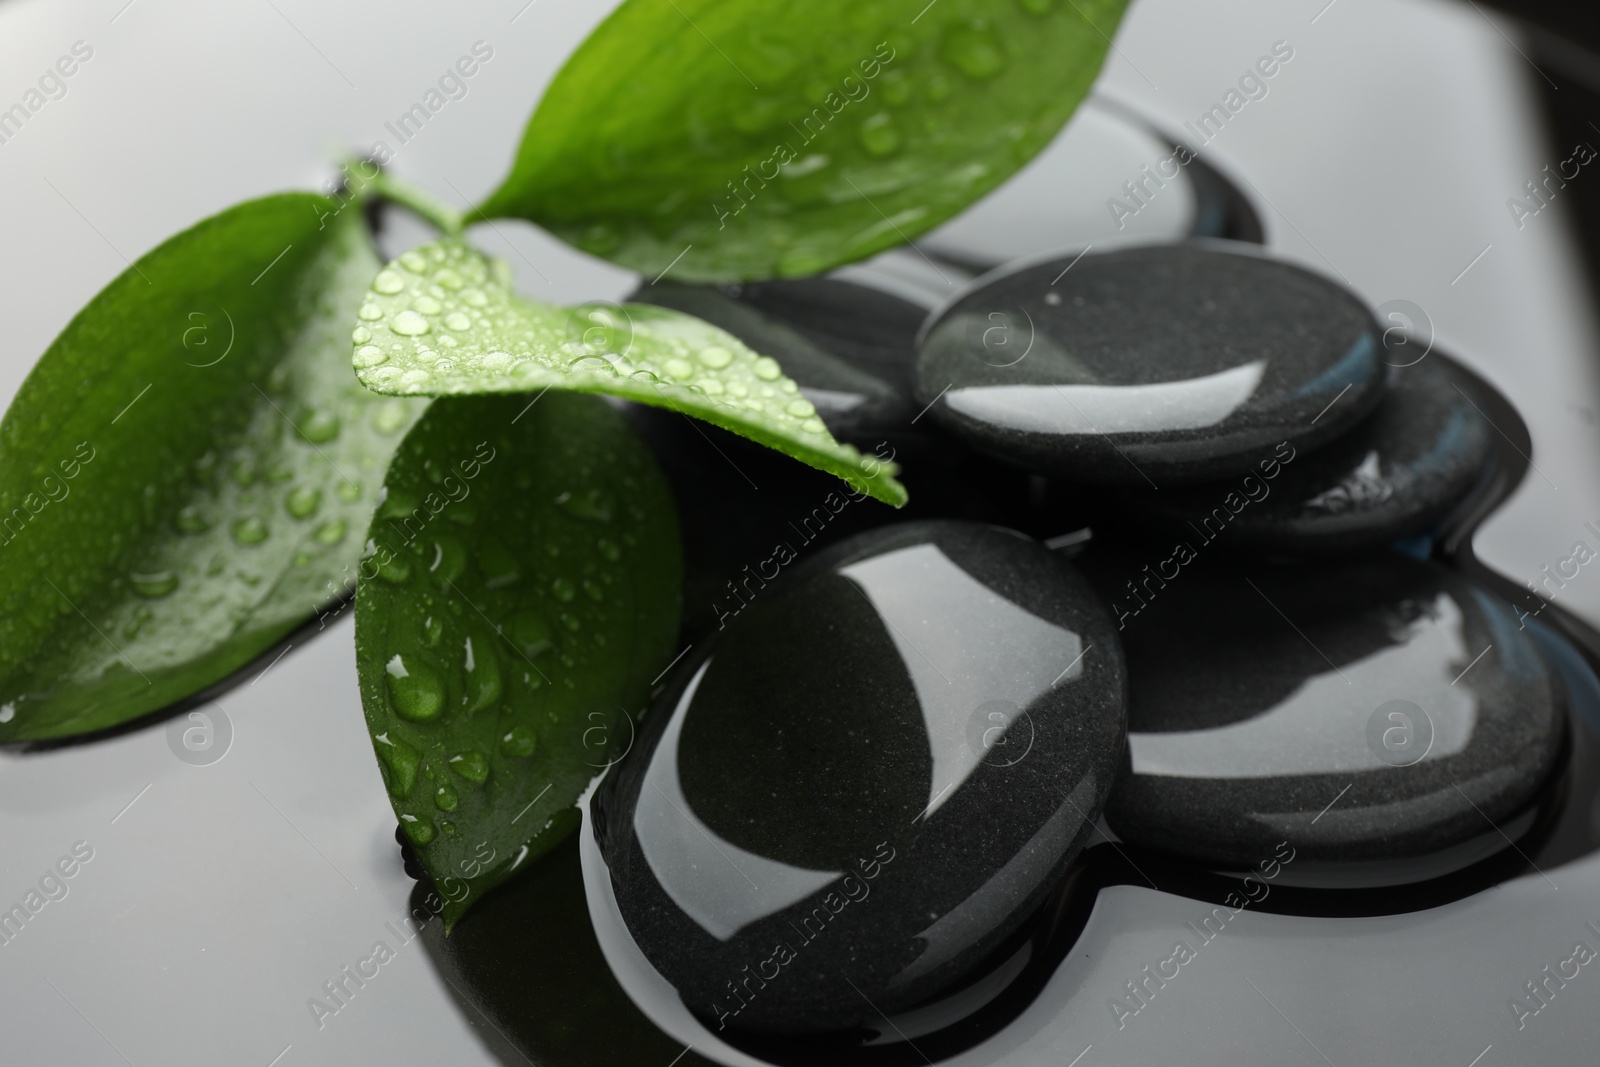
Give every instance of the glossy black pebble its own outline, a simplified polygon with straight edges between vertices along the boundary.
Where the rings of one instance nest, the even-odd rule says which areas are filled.
[[[1186,244],[1142,247],[1030,265],[986,279],[937,316],[922,343],[914,379],[918,403],[933,405],[929,416],[979,450],[1039,474],[1075,481],[1160,487],[1245,473],[1284,443],[1301,450],[1341,435],[1374,408],[1387,384],[1379,326],[1360,299],[1333,282],[1235,242],[1197,241]]]
[[[1286,881],[1335,887],[1410,883],[1445,874],[1500,851],[1533,824],[1532,806],[1558,763],[1565,734],[1565,696],[1537,645],[1508,604],[1453,572],[1393,552],[1332,564],[1209,568],[1203,560],[1133,573],[1136,562],[1081,560],[1098,587],[1116,599],[1130,674],[1129,764],[1107,805],[1106,820],[1123,839],[1219,866],[1255,867],[1286,840],[1298,854]]]
[[[1088,585],[1068,564],[1020,534],[975,523],[933,522],[898,525],[840,543],[782,584],[758,591],[734,623],[659,698],[631,756],[611,772],[596,800],[596,827],[622,917],[645,956],[711,1026],[768,1034],[842,1033],[923,1002],[982,966],[1036,911],[1088,837],[1124,748],[1125,675],[1111,621]]]
[[[1298,451],[1289,462],[1271,462],[1241,479],[1154,491],[1129,489],[1119,501],[1131,511],[1207,539],[1226,530],[1229,546],[1297,553],[1344,552],[1375,546],[1428,530],[1452,515],[1487,479],[1495,454],[1495,430],[1472,393],[1487,386],[1436,352],[1417,364],[1396,371],[1394,384],[1372,415],[1345,435],[1315,451]]]
[[[895,376],[903,379],[912,357],[912,346],[919,317],[901,331],[901,354],[870,360],[861,358],[861,341],[849,345],[816,329],[804,332],[746,301],[739,300],[715,287],[662,282],[640,288],[630,299],[688,313],[724,329],[756,351],[774,357],[817,409],[817,414],[838,439],[856,441],[880,431],[906,427],[916,413],[906,388],[893,384]],[[851,315],[865,298],[859,294],[828,291],[824,295],[838,300],[838,309],[832,316],[824,303],[801,316],[814,328],[842,315]],[[873,372],[880,361],[899,373],[886,379]],[[848,325],[832,322],[835,332],[848,333]],[[883,302],[903,303],[885,294],[874,294]]]

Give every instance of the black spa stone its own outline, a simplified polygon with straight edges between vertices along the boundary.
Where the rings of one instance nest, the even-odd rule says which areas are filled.
[[[977,523],[929,522],[887,527],[838,544],[782,583],[755,592],[748,607],[658,698],[631,756],[610,773],[596,798],[596,832],[624,923],[646,957],[711,1027],[765,1035],[845,1033],[926,1001],[988,965],[1037,912],[1089,836],[1123,750],[1125,677],[1112,622],[1086,582],[1068,564],[1021,534]]]
[[[838,321],[839,317],[859,314],[869,298],[856,292],[825,292],[836,301],[832,309],[824,300],[801,312],[801,321],[811,328],[809,333],[715,287],[661,282],[641,287],[630,299],[688,313],[724,329],[756,351],[774,358],[797,384],[836,438],[855,442],[907,426],[916,414],[903,380],[912,358],[912,344],[920,315],[907,327],[901,327],[897,353],[871,353],[879,358],[861,358],[873,335],[885,333],[884,325],[858,331],[854,343],[844,344],[817,327],[827,327],[840,334],[851,334],[850,324]],[[874,372],[882,364],[895,372],[887,379]],[[903,303],[886,294],[876,294],[879,302]]]
[[[1335,438],[1359,422],[1380,401],[1386,382],[1379,326],[1360,299],[1334,282],[1235,242],[1197,241],[1179,245],[1148,246],[1036,263],[984,279],[931,321],[916,363],[916,402],[932,405],[928,416],[979,450],[1030,471],[1071,481],[1162,487],[1246,473],[1284,444],[1302,450]]]
[[[1342,437],[1316,450],[1294,452],[1292,460],[1262,465],[1250,476],[1201,485],[1125,491],[1118,502],[1129,511],[1194,537],[1203,529],[1207,538],[1225,530],[1230,547],[1297,553],[1347,552],[1380,545],[1434,528],[1464,504],[1488,480],[1495,453],[1495,430],[1474,393],[1489,386],[1435,351],[1419,363],[1397,370],[1393,386],[1370,416]]]
[[[1536,643],[1508,604],[1453,571],[1391,552],[1335,563],[1232,567],[1195,559],[1152,579],[1135,558],[1097,559],[1090,553],[1081,564],[1119,613],[1130,678],[1128,763],[1106,807],[1107,822],[1124,840],[1226,869],[1254,867],[1285,841],[1297,854],[1288,881],[1330,887],[1406,884],[1440,876],[1496,854],[1533,827],[1565,742],[1565,695]]]

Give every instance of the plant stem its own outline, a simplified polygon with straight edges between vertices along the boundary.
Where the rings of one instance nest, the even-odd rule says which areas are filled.
[[[372,191],[381,197],[404,207],[448,235],[460,234],[464,227],[462,215],[430,193],[400,181],[386,172],[379,172],[368,184]]]

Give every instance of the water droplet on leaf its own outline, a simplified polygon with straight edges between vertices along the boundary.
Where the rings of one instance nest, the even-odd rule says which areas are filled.
[[[450,758],[449,765],[455,773],[472,782],[482,784],[488,777],[490,768],[486,757],[477,751],[469,751]]]
[[[536,737],[532,730],[525,726],[520,725],[513,728],[502,737],[499,748],[502,754],[511,757],[525,757],[531,755],[537,747]]]
[[[318,488],[309,486],[298,486],[286,497],[286,509],[291,516],[297,519],[305,519],[310,517],[319,509],[323,492]]]
[[[267,540],[270,533],[268,526],[262,519],[253,516],[238,520],[232,525],[231,532],[233,539],[238,543],[246,546],[259,544]]]
[[[984,81],[997,75],[1007,66],[1007,57],[998,32],[991,21],[983,17],[953,21],[946,29],[938,51],[939,58],[973,81]]]
[[[390,329],[395,333],[405,336],[420,336],[429,333],[431,328],[428,322],[423,316],[412,310],[406,310],[396,314],[390,323]]]
[[[152,599],[158,599],[173,593],[180,581],[174,572],[164,569],[145,573],[136,572],[129,575],[130,584],[138,595]]]
[[[397,653],[389,662],[386,668],[392,704],[397,715],[411,721],[427,721],[435,718],[444,710],[445,690],[442,681],[434,670],[414,657],[412,663],[406,664]]]
[[[421,760],[420,752],[402,740],[393,737],[391,731],[374,736],[374,747],[384,769],[388,790],[396,799],[406,797],[414,787]]]

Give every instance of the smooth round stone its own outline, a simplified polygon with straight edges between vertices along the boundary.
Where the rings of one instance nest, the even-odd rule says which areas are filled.
[[[720,327],[763,355],[771,356],[800,387],[801,394],[815,406],[817,414],[837,438],[851,440],[907,425],[916,413],[907,390],[873,373],[874,365],[891,360],[860,360],[859,340],[841,346],[835,338],[814,330],[808,335],[745,301],[735,299],[714,287],[662,282],[642,287],[629,299],[685,312]],[[898,338],[897,376],[904,380],[916,327],[912,326]],[[860,301],[842,300],[836,314],[851,315]],[[849,326],[837,323],[832,329],[847,334]],[[828,322],[829,312],[824,307],[817,314]],[[885,294],[876,294],[883,301],[898,301]]]
[[[988,966],[1049,895],[1089,836],[1123,751],[1125,676],[1111,620],[1085,581],[1066,563],[1019,533],[971,523],[927,522],[888,527],[839,544],[782,584],[756,592],[750,606],[659,697],[630,757],[612,771],[595,799],[595,829],[622,919],[643,954],[708,1026],[756,1034],[842,1033],[919,1004]]]
[[[1342,437],[1314,451],[1296,451],[1290,460],[1265,462],[1244,478],[1156,491],[1128,489],[1118,501],[1129,510],[1169,526],[1198,544],[1224,535],[1227,546],[1297,553],[1346,552],[1380,545],[1433,529],[1460,509],[1488,481],[1496,450],[1495,431],[1474,393],[1489,386],[1436,352],[1418,363],[1396,370],[1392,387],[1371,415]]]
[[[1392,552],[1336,564],[1234,567],[1149,560],[1094,558],[1092,551],[1080,562],[1099,590],[1115,600],[1130,676],[1128,764],[1106,808],[1107,822],[1125,840],[1225,868],[1253,868],[1286,841],[1297,857],[1286,877],[1300,884],[1340,887],[1406,884],[1440,876],[1496,854],[1534,825],[1536,801],[1553,779],[1565,739],[1565,695],[1532,637],[1508,604],[1452,571]]]
[[[1140,247],[1026,265],[978,283],[932,321],[919,352],[914,385],[919,403],[932,405],[929,416],[976,448],[1030,471],[1071,481],[1163,487],[1247,473],[1282,447],[1306,450],[1349,430],[1375,407],[1387,386],[1380,328],[1360,298],[1327,279],[1234,242],[1198,241],[1180,245]]]

